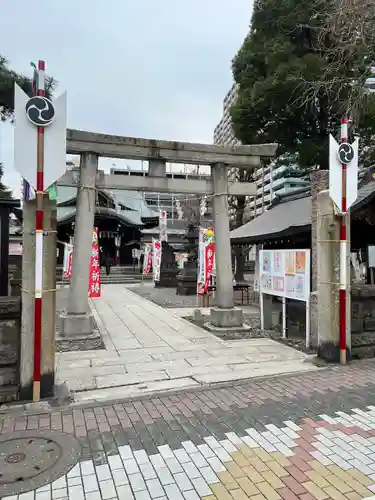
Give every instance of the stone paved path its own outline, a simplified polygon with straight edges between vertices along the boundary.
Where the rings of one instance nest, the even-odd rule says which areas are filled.
[[[306,355],[291,348],[280,344],[270,339],[258,339],[225,341],[181,318],[180,310],[165,309],[137,295],[122,285],[105,285],[102,291],[102,298],[91,302],[97,323],[102,333],[107,350],[63,353],[57,355],[57,382],[66,381],[70,389],[74,391],[76,401],[100,400],[118,397],[135,396],[162,390],[196,387],[205,384],[238,380],[254,377],[318,369],[310,363],[305,363]]]
[[[74,435],[82,447],[81,460],[66,475],[36,490],[6,498],[14,500],[148,500],[152,499],[167,500],[357,500],[375,497],[375,361],[357,362],[349,367],[328,368],[318,372],[258,380],[212,389],[198,389],[167,395],[96,405],[89,405],[41,414],[0,414],[0,435],[16,436],[17,431],[50,429]]]

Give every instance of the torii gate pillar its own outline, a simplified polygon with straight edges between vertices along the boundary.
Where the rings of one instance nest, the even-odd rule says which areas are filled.
[[[239,308],[234,308],[234,300],[232,266],[231,249],[229,230],[228,203],[228,170],[226,165],[222,163],[212,165],[211,172],[213,187],[213,196],[212,200],[214,220],[215,238],[215,254],[217,274],[216,285],[216,307],[211,309],[210,321],[213,328],[237,328],[243,326],[243,310]]]

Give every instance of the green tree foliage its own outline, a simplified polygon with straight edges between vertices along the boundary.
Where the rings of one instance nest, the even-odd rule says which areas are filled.
[[[363,85],[371,73],[371,65],[375,60],[375,11],[372,0],[255,0],[250,32],[232,63],[234,79],[238,86],[238,98],[231,111],[234,130],[237,138],[244,144],[274,142],[279,144],[278,154],[293,157],[301,167],[328,169],[328,133],[338,134],[341,115],[348,114],[353,121],[351,131],[361,135],[363,161],[366,165],[374,161],[373,136],[375,132],[375,94],[368,94]]]
[[[13,116],[14,108],[14,83],[16,83],[29,95],[31,95],[32,89],[32,84],[31,79],[23,75],[17,73],[9,68],[6,58],[0,54],[0,116],[2,120],[4,120]]]
[[[1,198],[5,198],[7,199],[12,198],[12,194],[10,190],[3,184],[1,180],[3,176],[3,165],[0,161],[0,200]]]
[[[17,83],[24,91],[27,95],[32,96],[32,78],[16,72],[10,69],[7,59],[0,54],[0,119],[5,120],[13,117],[14,111],[14,84]],[[56,86],[56,81],[51,77],[46,76],[46,91],[47,97],[51,97],[52,94]],[[30,75],[32,75],[33,71],[30,67]]]

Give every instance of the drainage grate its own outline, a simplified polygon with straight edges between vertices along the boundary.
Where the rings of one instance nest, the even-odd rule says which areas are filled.
[[[55,480],[68,472],[79,460],[81,448],[80,444],[73,436],[56,431],[40,431],[22,431],[0,436],[0,498],[10,495],[18,494],[38,488]]]

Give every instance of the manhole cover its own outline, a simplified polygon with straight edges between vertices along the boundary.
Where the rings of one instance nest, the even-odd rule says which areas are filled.
[[[0,497],[17,494],[32,490],[40,487],[55,480],[69,471],[79,460],[81,448],[79,443],[73,436],[56,431],[24,431],[0,436]]]

